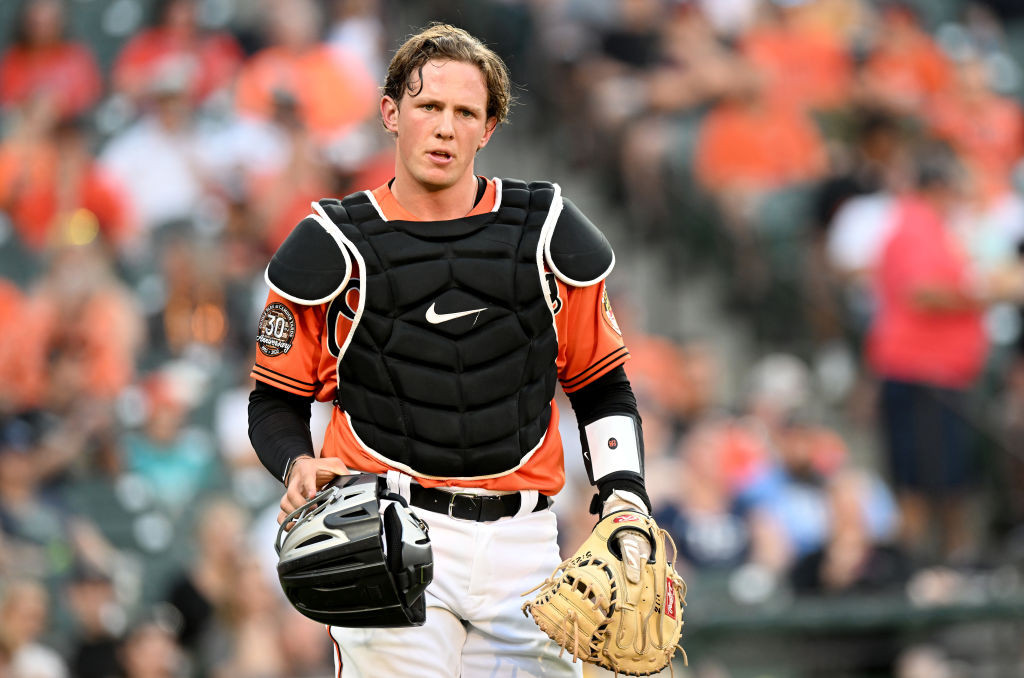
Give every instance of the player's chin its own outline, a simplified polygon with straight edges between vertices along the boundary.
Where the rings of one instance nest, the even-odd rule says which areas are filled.
[[[464,172],[458,171],[454,168],[438,168],[434,167],[423,171],[418,178],[421,184],[427,189],[431,191],[439,191],[450,188],[456,184]]]

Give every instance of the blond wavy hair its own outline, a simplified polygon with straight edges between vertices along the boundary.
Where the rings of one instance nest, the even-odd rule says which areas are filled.
[[[484,76],[488,93],[487,117],[496,119],[499,124],[506,120],[512,100],[511,83],[507,66],[499,56],[478,39],[462,29],[443,23],[435,22],[407,39],[395,53],[389,65],[382,93],[399,103],[406,92],[415,96],[422,87],[422,71],[424,64],[431,60],[449,60],[473,64],[477,66]]]

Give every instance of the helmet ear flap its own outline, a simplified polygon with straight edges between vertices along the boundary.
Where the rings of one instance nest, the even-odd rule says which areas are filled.
[[[399,573],[402,569],[403,526],[395,504],[391,503],[384,509],[383,517],[385,542],[385,561],[388,570],[393,573]]]

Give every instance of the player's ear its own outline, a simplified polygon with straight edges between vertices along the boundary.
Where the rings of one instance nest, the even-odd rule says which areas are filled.
[[[483,149],[487,144],[497,126],[497,118],[492,116],[493,117],[488,118],[485,124],[485,131],[477,150]]]
[[[385,95],[382,99],[380,104],[381,116],[384,125],[387,130],[392,133],[397,134],[398,128],[399,105],[392,97]]]

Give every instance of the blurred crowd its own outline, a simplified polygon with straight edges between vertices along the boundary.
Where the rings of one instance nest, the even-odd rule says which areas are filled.
[[[753,606],[797,598],[892,593],[916,605],[957,603],[966,576],[991,575],[1001,596],[1024,595],[1024,274],[1023,119],[1019,45],[1024,39],[1024,11],[1011,1],[937,3],[867,0],[496,0],[468,3],[367,0],[18,0],[0,15],[0,514],[0,678],[310,678],[333,675],[333,648],[323,628],[292,611],[277,588],[273,545],[281,486],[263,470],[248,442],[246,412],[265,262],[314,200],[375,187],[390,178],[394,160],[375,108],[389,48],[429,19],[449,20],[479,35],[505,57],[520,88],[510,138],[533,145],[555,180],[568,173],[585,177],[607,209],[591,216],[640,260],[658,261],[671,275],[665,294],[685,293],[694,276],[712,276],[724,289],[725,308],[750,334],[754,351],[738,366],[701,327],[655,328],[625,293],[615,306],[633,360],[626,365],[644,419],[648,485],[658,521],[670,533],[691,592],[692,624],[725,603]],[[565,550],[573,550],[594,524],[571,408],[562,403],[570,482],[556,503]],[[905,677],[955,675],[956,657],[928,645],[865,659]],[[314,407],[314,441],[330,410]],[[71,12],[103,20],[70,22]]]
[[[627,370],[640,398],[647,444],[647,475],[658,520],[673,536],[696,601],[776,604],[792,596],[844,597],[891,593],[919,606],[957,602],[970,575],[1020,577],[1024,529],[1021,431],[1024,295],[1024,115],[1019,47],[1024,30],[1024,7],[1006,2],[692,1],[625,0],[599,3],[555,3],[535,24],[556,71],[546,100],[569,124],[559,131],[560,151],[577,167],[600,167],[594,178],[649,259],[660,259],[678,294],[686,295],[689,282],[712,274],[720,283],[724,308],[749,331],[754,351],[739,367],[699,322],[668,337],[644,336],[636,323],[626,337],[634,358]],[[961,675],[953,651],[895,643],[852,660],[853,669],[905,675]],[[1015,673],[1024,660],[1018,649],[1008,653]],[[730,374],[739,388],[722,398]],[[841,672],[834,655],[825,676]],[[1021,591],[1017,583],[991,597]]]

